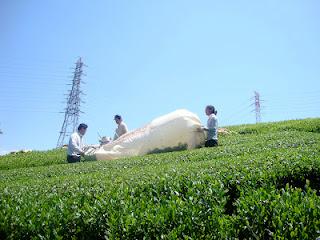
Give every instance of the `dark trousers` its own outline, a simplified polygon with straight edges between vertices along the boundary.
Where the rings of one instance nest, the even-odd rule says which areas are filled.
[[[67,162],[69,163],[73,163],[80,162],[81,156],[72,156],[68,155],[67,158]]]
[[[218,141],[214,139],[209,139],[211,140],[207,140],[205,143],[205,147],[213,147],[218,146]]]

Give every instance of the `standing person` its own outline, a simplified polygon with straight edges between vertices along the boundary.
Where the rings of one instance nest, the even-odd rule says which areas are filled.
[[[207,126],[208,127],[204,129],[207,131],[208,131],[207,137],[207,141],[205,143],[205,147],[213,147],[218,145],[218,125],[217,112],[214,106],[210,105],[209,105],[205,107],[205,112],[208,117]]]
[[[115,115],[114,119],[116,123],[118,126],[116,130],[115,131],[114,139],[112,140],[115,140],[119,138],[121,136],[128,132],[128,129],[126,125],[123,121],[121,116],[119,115]]]
[[[81,156],[84,156],[84,152],[83,147],[84,147],[83,143],[83,139],[82,139],[85,134],[88,127],[86,124],[82,123],[78,126],[78,131],[74,132],[70,137],[67,154],[67,162],[70,163],[80,162]]]

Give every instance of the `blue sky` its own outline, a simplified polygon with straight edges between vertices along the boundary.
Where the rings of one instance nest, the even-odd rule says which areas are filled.
[[[89,126],[86,138],[86,143],[97,143],[97,134],[112,136],[116,126],[113,120],[114,113],[122,115],[131,130],[144,125],[156,117],[180,108],[188,109],[198,114],[205,125],[204,105],[213,104],[218,110],[219,122],[221,126],[255,122],[255,115],[251,112],[253,92],[258,91],[263,99],[262,122],[311,117],[319,117],[320,71],[320,1],[315,1],[176,1],[101,1],[46,1],[0,0],[0,128],[5,133],[0,136],[0,153],[18,149],[50,149],[55,147],[64,116],[60,113],[65,107],[64,98],[69,88],[74,64],[80,55],[87,66],[85,79],[86,84],[81,87],[85,94],[82,109],[85,113],[80,118],[80,122],[86,122]]]

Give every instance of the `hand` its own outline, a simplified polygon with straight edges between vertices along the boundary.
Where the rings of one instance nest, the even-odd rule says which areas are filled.
[[[197,127],[196,130],[196,132],[201,132],[206,131],[206,128],[202,126],[201,127]]]
[[[195,132],[202,132],[203,131],[202,127],[197,127],[195,130]]]
[[[210,130],[206,127],[202,126],[201,129],[205,131],[206,131]]]

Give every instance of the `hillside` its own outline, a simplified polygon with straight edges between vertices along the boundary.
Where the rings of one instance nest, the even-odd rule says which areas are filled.
[[[64,150],[54,150],[46,152],[35,152],[4,156],[0,157],[0,239],[72,239],[178,239],[224,239],[228,238],[249,239],[316,239],[320,233],[320,118],[251,125],[243,125],[228,128],[232,133],[219,136],[220,146],[216,148],[158,154],[108,161],[82,162],[78,164],[66,164]]]

